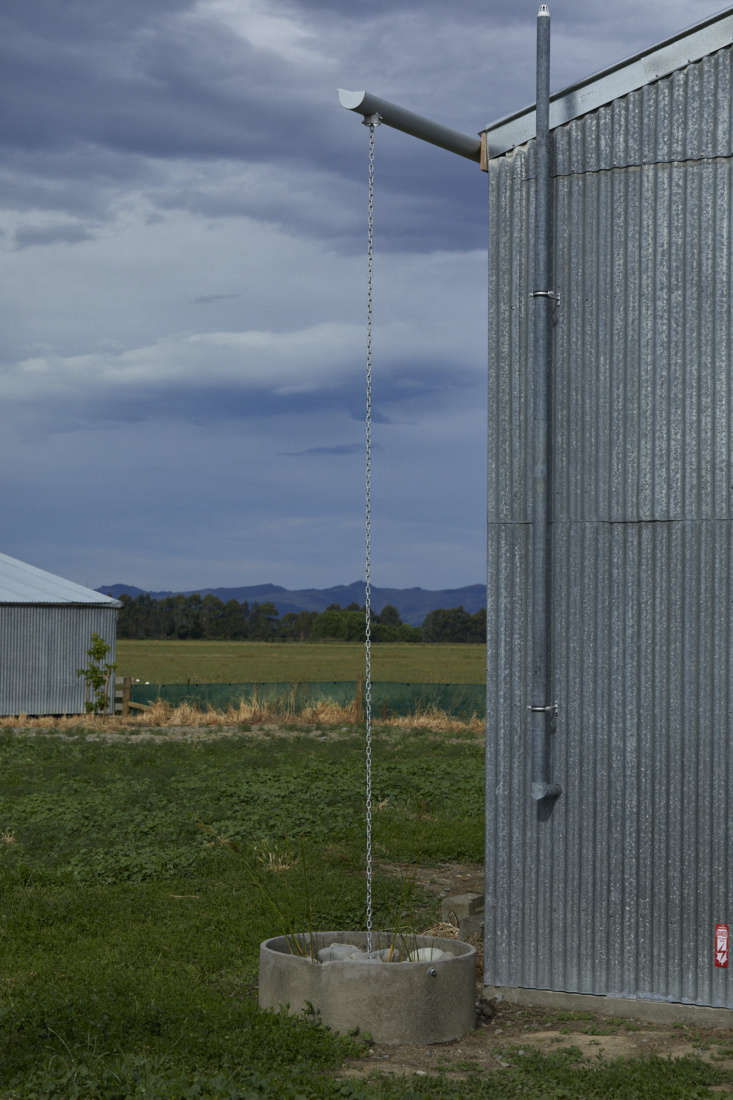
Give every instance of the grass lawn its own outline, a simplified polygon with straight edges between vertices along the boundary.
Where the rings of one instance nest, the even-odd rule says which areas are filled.
[[[292,682],[356,680],[364,672],[363,645],[347,643],[278,643],[198,641],[141,641],[122,639],[117,642],[118,674],[156,683],[269,682]],[[397,644],[381,643],[373,647],[373,680],[419,683],[482,683],[485,679],[485,645]]]
[[[270,1096],[273,1100],[457,1098],[676,1098],[709,1096],[708,1086],[724,1080],[723,1071],[696,1058],[611,1062],[565,1050],[530,1054],[509,1048],[500,1064],[479,1074],[468,1064],[459,1076],[440,1070],[416,1077],[387,1077],[372,1070],[365,1038],[336,1036],[310,1020],[259,1012],[256,1001],[258,943],[280,931],[272,900],[301,928],[306,927],[305,873],[315,928],[363,927],[362,836],[362,758],[360,738],[248,734],[197,741],[129,738],[105,741],[50,735],[16,736],[0,730],[0,882],[4,918],[0,924],[0,1097],[4,1100],[122,1100],[128,1098],[239,1100]],[[481,746],[477,740],[433,739],[426,752],[425,734],[390,735],[375,744],[375,853],[392,861],[481,860],[483,843]],[[390,926],[401,896],[398,878],[375,876],[375,927]],[[419,929],[432,922],[438,897],[418,889],[411,918]],[[345,1058],[363,1063],[365,1072],[350,1078],[339,1073]],[[197,822],[242,845],[239,853],[216,841]]]

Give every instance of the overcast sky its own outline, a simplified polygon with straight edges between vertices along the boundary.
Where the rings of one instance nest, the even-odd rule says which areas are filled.
[[[365,89],[469,133],[534,101],[535,0],[376,0],[367,6],[332,0],[5,0],[0,9],[0,245],[3,255],[0,460],[5,552],[92,587],[121,581],[152,589],[276,583],[291,587],[328,586],[363,578],[363,385],[368,131],[338,104],[336,88]],[[373,580],[379,585],[445,587],[479,582],[484,572],[486,249],[486,176],[470,162],[382,127],[377,133],[374,544]],[[636,52],[717,11],[705,0],[557,1],[552,5],[553,91]]]

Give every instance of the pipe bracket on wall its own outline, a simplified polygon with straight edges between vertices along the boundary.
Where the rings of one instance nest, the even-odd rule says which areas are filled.
[[[529,295],[530,300],[541,299],[545,299],[552,303],[552,322],[553,326],[557,324],[560,304],[560,294],[549,289],[548,291],[532,291]]]
[[[562,789],[559,785],[540,782],[533,782],[531,790],[532,799],[539,802],[545,799],[553,799],[559,797],[562,793]]]
[[[550,715],[554,721],[557,719],[559,714],[559,707],[557,702],[547,705],[540,705],[538,706],[530,705],[526,708],[531,712],[536,713],[544,713]]]

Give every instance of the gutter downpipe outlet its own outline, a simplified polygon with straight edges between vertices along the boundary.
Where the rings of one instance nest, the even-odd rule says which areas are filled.
[[[479,163],[481,158],[481,139],[477,136],[473,136],[451,129],[365,91],[350,91],[340,88],[338,92],[341,106],[361,114],[367,119],[378,114],[380,121],[386,125]]]
[[[534,350],[533,376],[532,581],[532,603],[533,607],[530,724],[532,735],[532,798],[537,802],[558,797],[562,789],[551,781],[551,740],[558,708],[551,702],[552,678],[550,653],[551,635],[551,472],[550,404],[552,367],[552,325],[557,296],[551,288],[552,181],[551,176],[549,110],[550,66],[550,11],[547,3],[540,3],[537,19],[537,51],[535,237],[535,288],[532,293]]]

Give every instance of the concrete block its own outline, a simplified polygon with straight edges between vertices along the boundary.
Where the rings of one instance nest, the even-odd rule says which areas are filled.
[[[484,926],[484,921],[483,912],[480,912],[460,919],[459,924],[460,935],[461,939],[469,941],[477,937],[483,938]]]
[[[444,897],[441,903],[441,920],[459,923],[461,919],[483,911],[484,903],[483,895],[475,893],[466,893]]]

